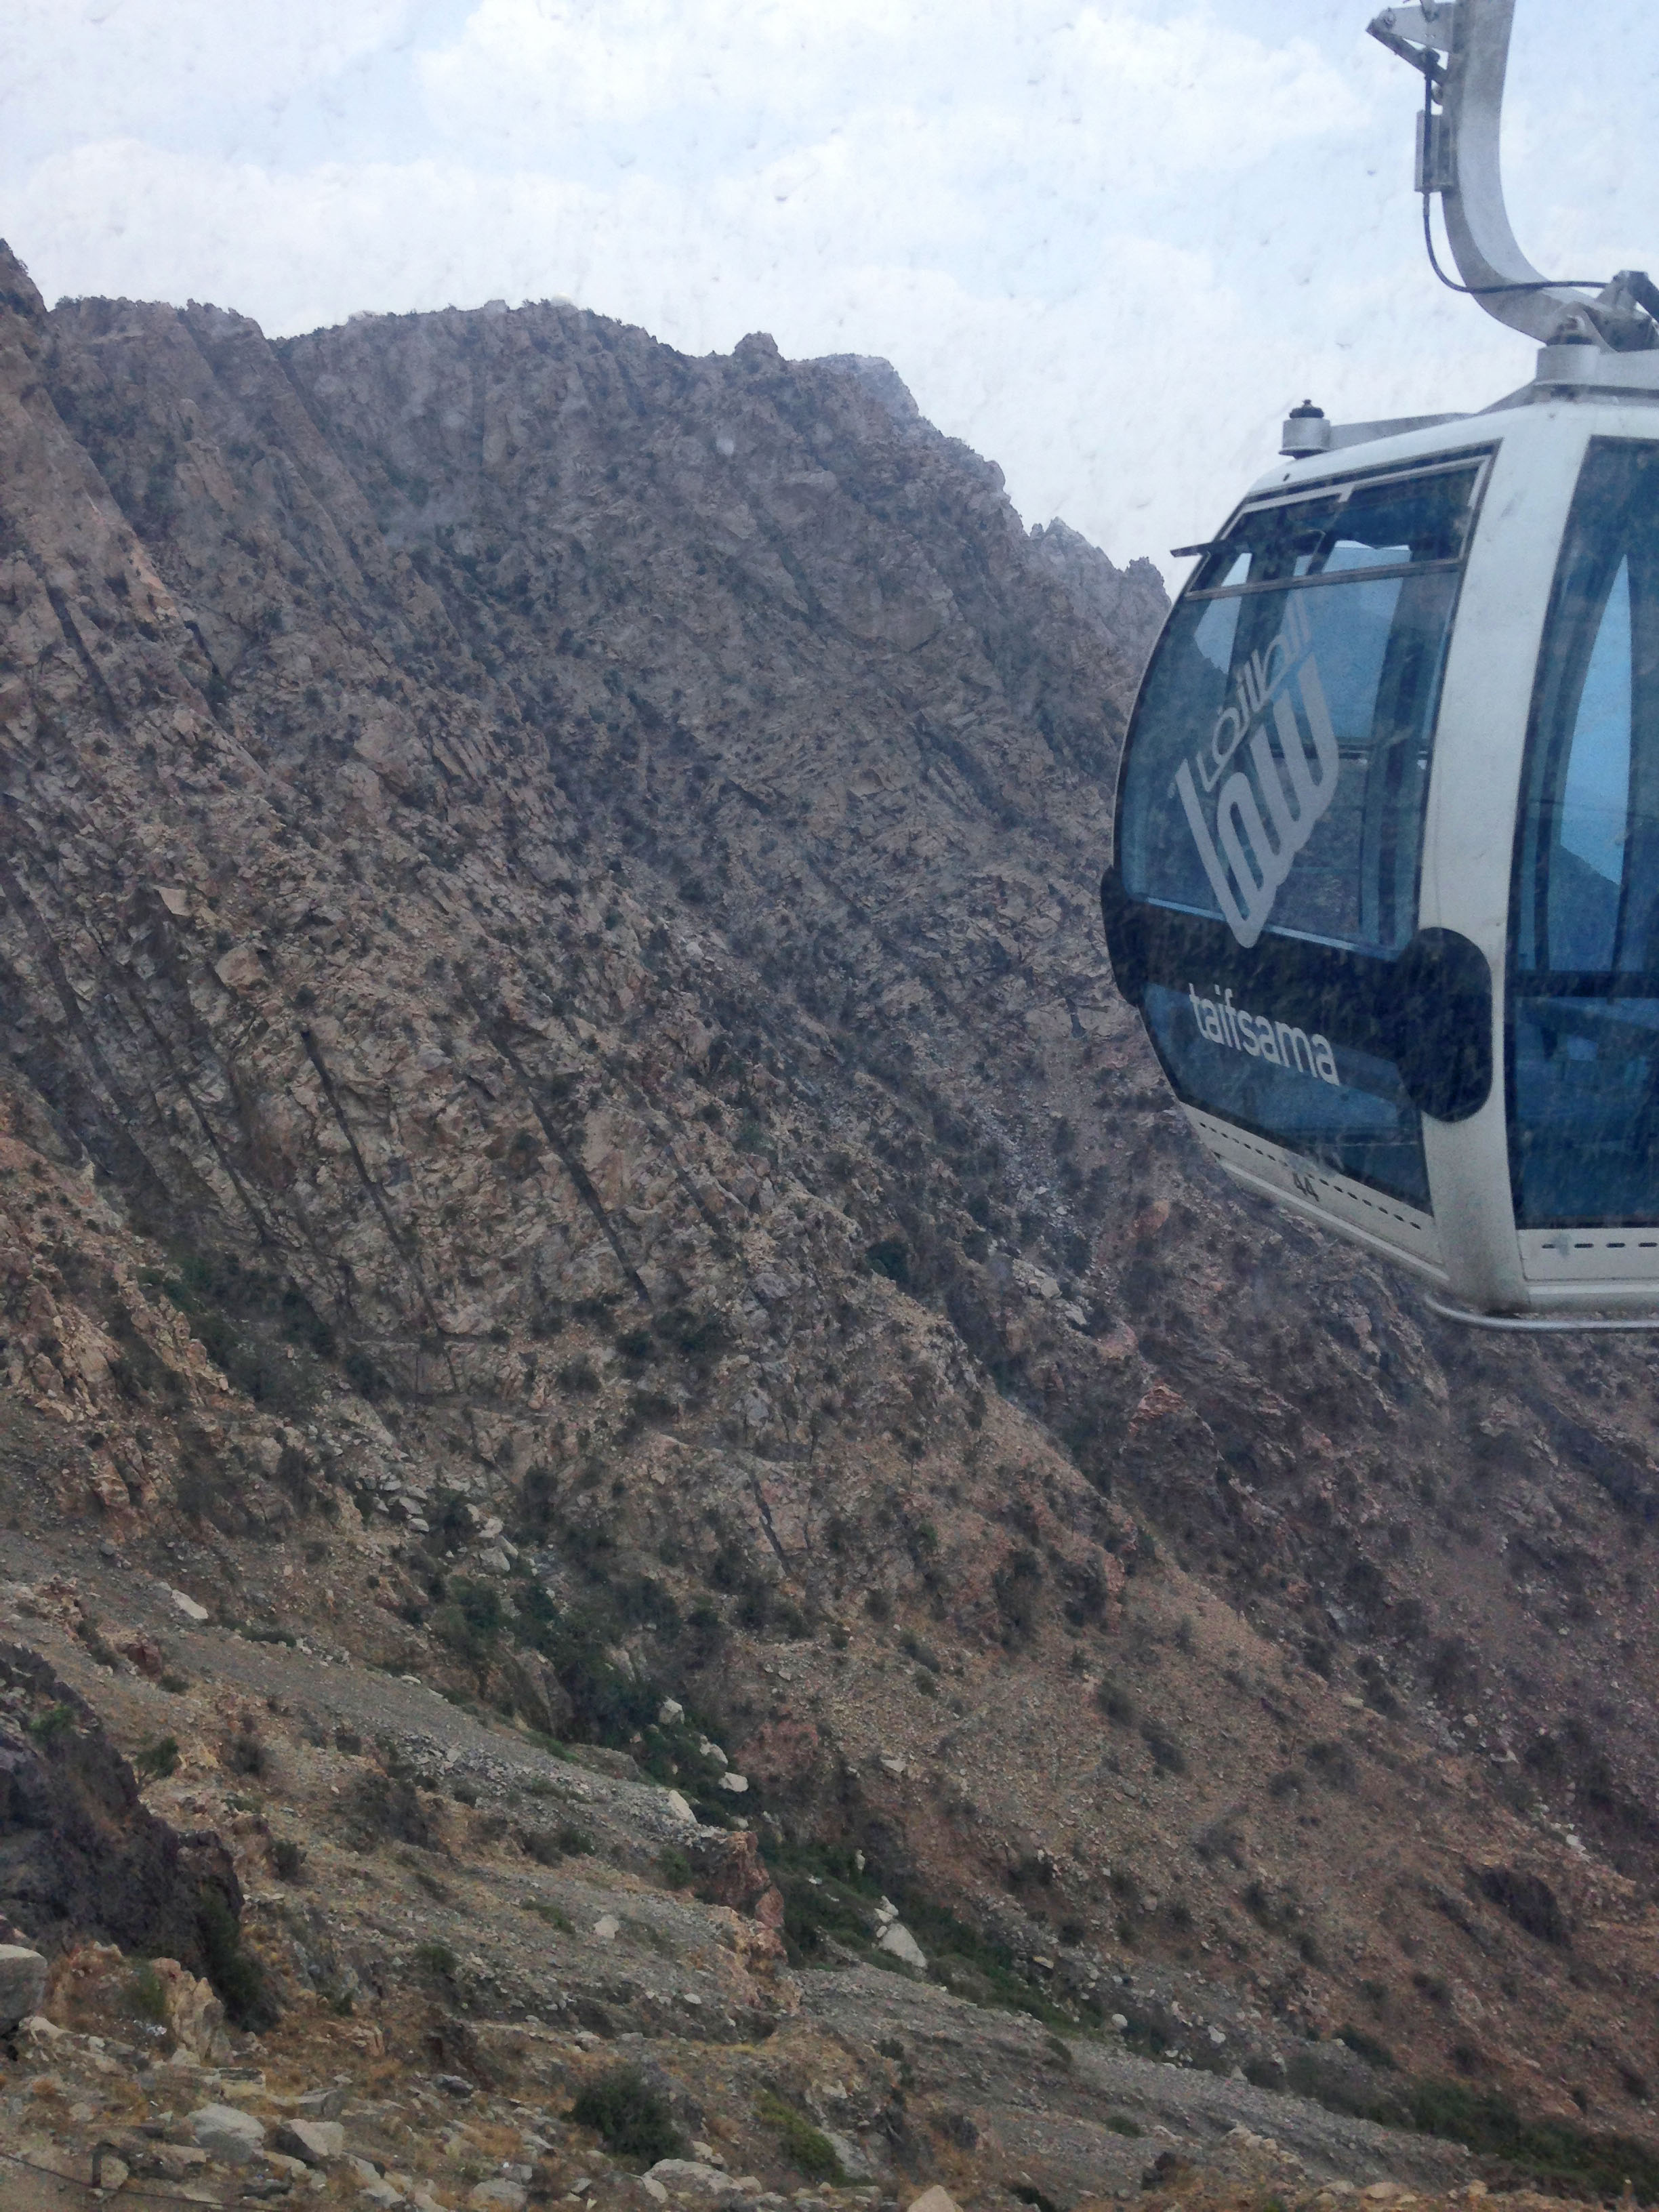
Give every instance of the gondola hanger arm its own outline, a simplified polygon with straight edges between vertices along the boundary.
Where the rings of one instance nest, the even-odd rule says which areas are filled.
[[[1504,199],[1500,155],[1501,117],[1515,0],[1424,0],[1422,4],[1384,9],[1369,26],[1370,33],[1424,74],[1426,96],[1419,125],[1418,190],[1441,195],[1447,238],[1463,286],[1494,319],[1547,344],[1579,342],[1615,351],[1645,350],[1659,343],[1659,329],[1642,298],[1640,272],[1622,272],[1606,285],[1547,279],[1526,258],[1514,235]]]

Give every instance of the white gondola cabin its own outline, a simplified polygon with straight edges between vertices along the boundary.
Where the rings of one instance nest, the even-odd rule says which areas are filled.
[[[1148,666],[1126,743],[1103,906],[1114,967],[1194,1129],[1234,1177],[1412,1268],[1470,1315],[1659,1315],[1659,324],[1653,288],[1628,271],[1589,301],[1537,277],[1514,247],[1496,191],[1497,117],[1512,0],[1456,0],[1456,6],[1391,11],[1375,26],[1422,68],[1432,95],[1419,144],[1466,281],[1492,311],[1543,340],[1535,381],[1483,416],[1342,430],[1304,408],[1286,424],[1286,452],[1200,554]],[[1435,179],[1437,130],[1455,123],[1463,168]]]

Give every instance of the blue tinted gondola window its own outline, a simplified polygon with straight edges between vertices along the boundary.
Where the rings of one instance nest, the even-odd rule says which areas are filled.
[[[1621,880],[1630,777],[1632,701],[1630,565],[1627,557],[1620,561],[1595,632],[1570,749],[1565,788],[1560,842],[1565,849],[1584,861],[1602,881],[1615,887]]]
[[[1593,441],[1564,542],[1540,664],[1516,850],[1509,1054],[1511,1173],[1519,1225],[1529,1227],[1633,1224],[1659,1220],[1659,456],[1649,443]]]
[[[1480,468],[1464,463],[1245,511],[1206,557],[1166,630],[1137,708],[1117,848],[1128,896],[1224,920],[1243,947],[1268,930],[1387,953],[1399,950],[1413,934],[1432,726],[1451,614]]]

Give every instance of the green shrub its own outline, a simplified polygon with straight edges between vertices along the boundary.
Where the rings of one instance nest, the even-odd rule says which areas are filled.
[[[1173,1735],[1156,1722],[1148,1721],[1142,1723],[1140,1732],[1142,1740],[1152,1756],[1154,1765],[1160,1771],[1178,1776],[1187,1773],[1188,1764],[1183,1749]]]
[[[694,1601],[685,1617],[696,1657],[705,1662],[713,1657],[727,1636],[726,1626],[717,1607],[706,1596]]]
[[[1332,1789],[1342,1792],[1352,1792],[1358,1783],[1358,1771],[1352,1752],[1340,1741],[1317,1741],[1308,1745],[1304,1755],[1306,1764],[1321,1781]]]
[[[1016,1547],[993,1577],[993,1591],[1006,1637],[1017,1639],[1029,1637],[1035,1628],[1042,1572],[1041,1562],[1029,1544]]]
[[[575,1934],[574,1925],[564,1911],[549,1901],[530,1897],[520,1899],[522,1908],[534,1914],[546,1924],[565,1934]]]
[[[869,1872],[859,1869],[852,1850],[834,1846],[805,1844],[780,1845],[768,1853],[775,1878],[785,1899],[784,1936],[792,1963],[798,1965],[832,1964],[836,1947],[862,1952],[872,1944],[873,1911],[882,1893],[878,1884]]]
[[[391,1776],[376,1770],[359,1774],[341,1804],[352,1843],[358,1850],[369,1850],[383,1841],[398,1841],[430,1850],[437,1841],[436,1831],[412,1783],[403,1776]]]
[[[592,1834],[568,1820],[554,1830],[526,1830],[518,1836],[520,1847],[540,1865],[554,1866],[568,1856],[592,1855],[597,1848]]]
[[[149,1961],[144,1960],[137,1966],[127,1987],[127,2008],[137,2018],[158,2025],[166,2021],[167,2009],[165,1985]]]
[[[671,1889],[680,1890],[689,1886],[693,1878],[693,1869],[686,1854],[677,1846],[670,1844],[664,1847],[658,1854],[657,1862],[658,1869],[665,1885]]]
[[[245,1948],[239,1923],[222,1893],[210,1884],[204,1884],[198,1894],[198,1926],[205,1961],[206,1977],[224,2005],[228,2020],[236,2027],[259,2031],[275,2025],[281,2013],[268,1987],[264,1969],[258,1959]]]
[[[432,1626],[440,1637],[461,1656],[477,1663],[487,1661],[497,1644],[506,1620],[501,1592],[492,1581],[452,1577],[446,1588],[446,1601],[432,1615]]]
[[[808,2180],[841,2185],[846,2179],[836,2153],[825,2136],[805,2118],[772,2093],[763,2092],[757,2104],[759,2119],[777,2134],[785,2156]]]
[[[1389,2046],[1367,2031],[1347,2022],[1336,2030],[1336,2038],[1358,2056],[1380,2070],[1396,2071],[1398,2061]]]
[[[664,2158],[685,2156],[687,2146],[674,2122],[667,2099],[635,2066],[615,2066],[587,2085],[576,2098],[569,2116],[574,2124],[596,2132],[607,2150],[648,2166]]]
[[[573,1704],[573,1738],[623,1749],[652,1723],[665,1692],[656,1682],[624,1674],[609,1656],[635,1621],[647,1618],[663,1628],[668,1613],[656,1586],[643,1578],[596,1595],[589,1604],[557,1612],[550,1608],[526,1626],[522,1620],[520,1633],[548,1659]],[[601,1556],[612,1542],[608,1530],[574,1522],[563,1530],[564,1548],[591,1577],[606,1578]],[[515,1585],[515,1603],[520,1603],[522,1585]]]
[[[121,1656],[104,1636],[95,1615],[86,1615],[82,1620],[76,1632],[84,1646],[97,1664],[112,1671],[116,1671]]]
[[[713,1365],[725,1348],[730,1334],[720,1316],[687,1306],[678,1306],[663,1312],[653,1324],[656,1335],[695,1365],[705,1368]]]
[[[379,1397],[386,1387],[386,1379],[371,1357],[359,1347],[353,1347],[346,1355],[342,1365],[346,1379],[358,1394],[372,1401]]]
[[[243,1727],[222,1753],[222,1763],[234,1773],[254,1778],[262,1778],[267,1774],[269,1767],[268,1753],[258,1735],[250,1728]]]
[[[418,1944],[411,1954],[411,1962],[419,1974],[429,1981],[447,1984],[452,1984],[459,1962],[453,1948],[443,1942],[433,1941]]]
[[[945,1908],[914,1891],[893,1889],[904,1921],[930,1960],[934,1977],[951,1989],[981,2004],[1020,2012],[1065,2033],[1076,2033],[1077,2021],[1036,1984],[1010,1947],[978,1931]]]
[[[168,1778],[177,1771],[181,1762],[179,1745],[175,1737],[167,1734],[138,1752],[134,1757],[133,1765],[137,1772],[149,1778],[158,1779]]]
[[[1095,1704],[1106,1717],[1120,1726],[1132,1725],[1136,1717],[1136,1708],[1128,1693],[1108,1676],[1100,1681],[1095,1692]]]
[[[1530,2175],[1577,2183],[1594,2197],[1608,2202],[1622,2195],[1626,2179],[1641,2203],[1659,2203],[1659,2155],[1651,2146],[1620,2135],[1601,2134],[1558,2118],[1524,2118],[1504,2096],[1449,2081],[1418,2081],[1407,2097],[1413,2122],[1420,2131],[1463,2142],[1477,2155],[1499,2159]]]
[[[75,1729],[76,1717],[74,1709],[67,1704],[57,1704],[31,1720],[27,1725],[29,1735],[40,1745],[48,1747]]]

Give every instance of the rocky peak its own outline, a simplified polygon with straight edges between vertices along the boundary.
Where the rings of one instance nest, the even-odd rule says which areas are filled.
[[[915,398],[892,364],[883,357],[848,354],[822,356],[823,367],[853,375],[876,397],[899,424],[925,427]]]
[[[1139,556],[1119,570],[1104,553],[1060,519],[1032,527],[1032,545],[1056,573],[1079,614],[1137,657],[1137,665],[1149,656],[1170,604],[1161,575],[1151,560]]]

